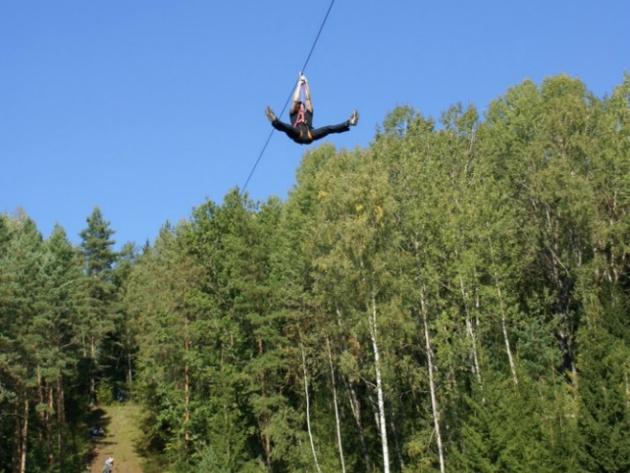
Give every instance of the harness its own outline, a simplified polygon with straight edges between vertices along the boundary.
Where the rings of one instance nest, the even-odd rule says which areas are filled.
[[[306,120],[306,106],[305,108],[306,98],[305,89],[303,85],[301,85],[299,95],[300,105],[295,122],[292,125],[294,128],[299,129],[299,141],[306,143],[309,143],[313,141],[313,138],[310,132],[310,129]],[[306,130],[306,136],[303,135]]]
[[[306,121],[306,117],[305,115],[306,109],[304,105],[304,102],[302,102],[298,111],[297,117],[293,125],[293,126],[297,128],[300,124],[304,124],[307,125]]]

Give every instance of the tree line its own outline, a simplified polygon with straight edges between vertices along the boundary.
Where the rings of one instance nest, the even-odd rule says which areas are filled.
[[[95,208],[81,234],[82,243],[78,246],[71,244],[63,228],[56,225],[48,239],[44,239],[33,221],[24,212],[0,216],[0,433],[0,472],[77,471],[84,468],[83,460],[89,449],[87,420],[90,406],[96,404],[98,384],[105,393],[108,386],[119,378],[116,374],[124,351],[119,343],[109,343],[118,337],[124,312],[120,296],[125,273],[130,267],[125,257],[131,250],[130,244],[117,254],[113,249],[112,231],[99,209]]]
[[[76,247],[59,227],[45,240],[25,214],[0,218],[0,435],[0,471],[70,471],[69,465],[78,466],[86,449],[86,414],[89,405],[108,401],[118,392],[142,405],[142,449],[147,459],[146,471],[207,472],[626,472],[630,467],[630,266],[630,75],[608,97],[596,98],[580,80],[564,76],[548,78],[539,86],[527,80],[491,102],[482,118],[474,106],[451,106],[437,121],[408,106],[397,108],[386,117],[368,148],[339,151],[326,143],[305,153],[288,198],[254,202],[234,188],[220,205],[207,200],[177,225],[166,224],[154,242],[137,251],[130,245],[115,253],[112,228],[96,208]]]

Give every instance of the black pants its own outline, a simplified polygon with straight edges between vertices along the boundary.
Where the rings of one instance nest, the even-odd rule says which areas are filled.
[[[290,138],[297,143],[302,144],[309,144],[330,134],[348,132],[350,128],[347,121],[343,123],[335,125],[331,125],[318,128],[310,128],[302,123],[297,128],[277,119],[272,122],[272,126],[277,130],[285,133]]]

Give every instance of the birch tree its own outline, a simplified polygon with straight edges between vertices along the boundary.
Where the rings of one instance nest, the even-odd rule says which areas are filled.
[[[385,371],[386,363],[381,352],[383,327],[379,322],[390,293],[390,276],[388,272],[386,254],[393,235],[387,233],[391,228],[386,223],[393,215],[393,202],[388,192],[386,177],[380,164],[371,160],[369,155],[362,156],[356,153],[342,153],[317,177],[318,195],[323,209],[315,232],[318,236],[320,255],[316,261],[318,272],[315,290],[337,285],[334,293],[342,297],[328,306],[338,305],[347,309],[340,313],[352,316],[351,322],[345,321],[358,336],[365,335],[372,352],[371,369],[376,401],[375,417],[381,445],[383,471],[389,472],[391,468],[387,427]],[[362,157],[367,160],[353,172],[353,168]],[[350,293],[356,302],[351,304],[347,298]]]

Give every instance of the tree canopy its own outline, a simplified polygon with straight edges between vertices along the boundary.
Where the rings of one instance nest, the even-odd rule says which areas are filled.
[[[60,226],[46,239],[24,213],[0,216],[0,436],[11,441],[0,443],[0,471],[68,471],[79,466],[85,453],[89,404],[110,402],[120,394],[141,404],[144,437],[139,447],[148,459],[147,471],[316,472],[626,472],[630,455],[630,75],[605,98],[594,97],[580,80],[561,75],[536,84],[527,80],[490,103],[483,117],[474,106],[453,105],[436,120],[409,106],[398,107],[385,118],[367,149],[339,150],[327,143],[305,152],[288,198],[254,202],[234,188],[221,203],[203,202],[179,225],[166,224],[153,243],[139,250],[129,245],[115,252],[112,229],[97,207],[88,219],[80,245],[73,246]]]

